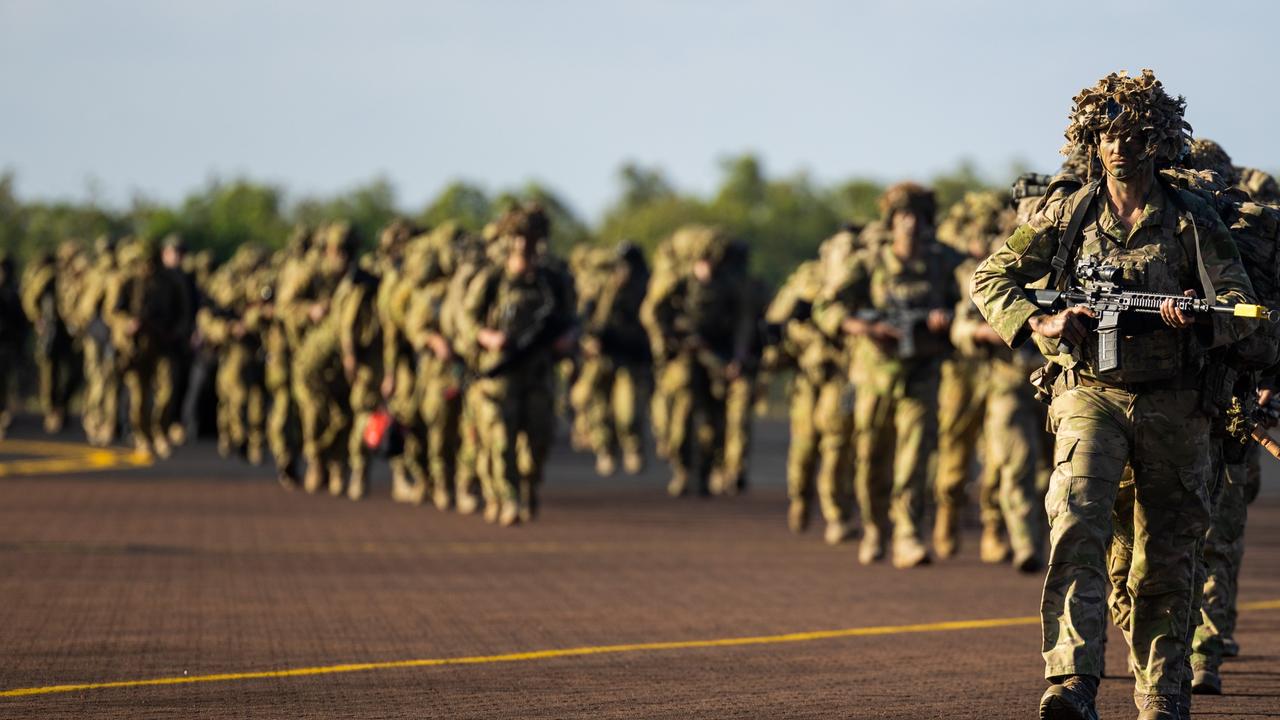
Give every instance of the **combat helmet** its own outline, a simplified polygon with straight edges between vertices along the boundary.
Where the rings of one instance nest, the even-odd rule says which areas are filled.
[[[1177,161],[1186,151],[1191,138],[1192,127],[1184,120],[1186,103],[1183,97],[1169,95],[1150,69],[1144,69],[1138,77],[1130,77],[1125,70],[1109,74],[1093,86],[1082,90],[1073,99],[1073,106],[1064,135],[1067,141],[1060,152],[1069,157],[1081,148],[1088,157],[1096,156],[1102,133],[1141,137],[1145,143],[1145,156],[1153,159],[1157,167],[1165,167]]]

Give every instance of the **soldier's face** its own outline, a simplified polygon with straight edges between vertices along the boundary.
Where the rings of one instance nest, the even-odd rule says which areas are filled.
[[[1150,163],[1150,153],[1147,146],[1146,138],[1139,134],[1118,133],[1104,133],[1099,136],[1099,156],[1104,168],[1109,175],[1119,180],[1127,180],[1138,175]]]
[[[706,283],[710,282],[713,272],[713,268],[709,260],[701,259],[696,261],[693,267],[694,276],[699,282]]]
[[[911,211],[900,210],[895,212],[891,220],[891,230],[895,243],[899,245],[913,244],[917,242],[931,226],[930,222],[916,213]]]

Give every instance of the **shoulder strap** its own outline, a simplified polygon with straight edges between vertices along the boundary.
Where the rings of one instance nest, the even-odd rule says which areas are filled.
[[[1080,232],[1086,215],[1092,206],[1101,186],[1099,181],[1093,180],[1078,193],[1067,225],[1063,235],[1059,239],[1058,250],[1051,262],[1053,268],[1050,287],[1060,290],[1064,288],[1069,264],[1073,260],[1080,243]]]

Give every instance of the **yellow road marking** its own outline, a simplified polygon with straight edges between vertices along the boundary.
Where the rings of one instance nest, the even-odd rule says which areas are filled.
[[[111,450],[60,442],[25,440],[0,440],[0,453],[39,456],[31,459],[0,461],[0,478],[49,474],[63,474],[79,472],[107,470],[125,467],[140,467],[152,465],[151,459],[128,450]]]
[[[846,638],[1000,628],[1041,624],[1038,616],[938,622],[933,623],[866,627],[748,637],[593,646],[479,656],[422,659],[342,664],[275,670],[213,674],[21,688],[0,691],[0,697],[25,697],[82,691],[301,677],[387,670],[519,662],[598,655],[794,643]],[[1241,604],[1240,609],[1246,611],[1280,609],[1280,600]]]

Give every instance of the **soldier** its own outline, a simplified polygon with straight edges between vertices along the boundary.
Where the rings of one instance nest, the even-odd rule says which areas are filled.
[[[309,275],[309,269],[312,234],[307,228],[300,226],[294,230],[282,251],[276,255],[278,263],[273,301],[270,305],[270,320],[264,332],[264,386],[271,399],[266,434],[276,466],[278,480],[285,489],[295,489],[301,480],[299,464],[302,448],[298,405],[292,393],[291,359],[300,345],[299,326],[279,310],[290,305]]]
[[[848,361],[845,343],[830,340],[812,323],[812,309],[828,276],[839,276],[855,249],[856,234],[844,229],[821,244],[818,260],[802,263],[785,282],[766,313],[766,321],[780,328],[776,352],[797,368],[790,387],[790,439],[787,464],[787,482],[789,499],[788,524],[793,532],[802,532],[808,527],[811,499],[816,495],[827,526],[824,538],[829,545],[841,543],[851,534],[852,495],[852,446],[854,389],[848,378]],[[770,369],[778,369],[779,363],[766,363]]]
[[[572,338],[573,297],[565,289],[563,276],[539,258],[539,245],[548,237],[549,221],[540,207],[525,207],[508,212],[499,223],[498,235],[507,253],[503,263],[483,270],[469,285],[464,304],[465,317],[462,332],[478,350],[477,413],[484,442],[500,525],[507,526],[534,519],[538,509],[538,491],[554,427],[554,357],[567,351]]]
[[[834,341],[846,335],[854,337],[852,378],[859,391],[855,406],[855,489],[862,514],[864,534],[858,560],[867,565],[883,558],[892,520],[894,566],[905,569],[930,562],[922,537],[925,506],[926,462],[937,438],[936,412],[940,362],[950,346],[947,335],[959,292],[955,282],[956,253],[935,241],[933,227],[936,207],[933,192],[913,183],[901,183],[888,189],[881,199],[881,212],[893,238],[889,243],[862,251],[850,264],[844,277],[825,288],[814,310],[819,328]]]
[[[720,264],[728,243],[721,231],[706,226],[682,229],[690,244],[693,271],[652,300],[650,338],[660,338],[653,352],[664,359],[660,384],[671,399],[667,431],[669,459],[674,471],[667,490],[673,497],[687,494],[691,478],[699,495],[710,495],[710,477],[718,448],[723,445],[725,435],[725,403],[727,383],[739,375],[747,338],[742,319],[745,315],[742,284],[726,274]]]
[[[252,464],[260,464],[264,458],[266,434],[263,337],[264,319],[260,308],[271,298],[262,296],[270,287],[268,278],[261,277],[266,259],[264,251],[255,245],[242,245],[222,268],[212,275],[209,285],[209,301],[198,314],[202,338],[216,350],[218,358],[215,382],[218,401],[218,449],[223,457],[243,453]],[[182,277],[170,272],[171,281],[182,287]]]
[[[4,438],[12,419],[9,409],[10,393],[9,381],[17,367],[17,363],[26,331],[26,319],[24,314],[13,261],[6,251],[0,251],[0,439]]]
[[[196,317],[199,307],[199,290],[197,286],[195,273],[186,267],[187,247],[180,235],[170,233],[162,242],[162,261],[165,272],[170,273],[187,298],[185,305],[188,314],[183,317],[181,326],[174,329],[174,335],[182,340],[169,349],[170,362],[169,395],[170,399],[162,411],[161,423],[165,428],[171,443],[176,446],[184,445],[187,431],[182,422],[182,407],[187,394],[193,360],[193,351],[191,340],[195,333]]]
[[[671,426],[669,420],[673,400],[672,393],[680,391],[677,383],[669,387],[661,380],[665,375],[665,352],[666,342],[653,315],[655,309],[691,271],[693,262],[692,253],[701,229],[694,225],[677,230],[668,240],[661,243],[655,251],[652,275],[641,308],[641,320],[648,333],[653,356],[655,381],[650,402],[650,415],[656,453],[659,457],[670,460],[672,451],[670,436]]]
[[[1225,226],[1200,199],[1156,181],[1156,164],[1167,164],[1184,152],[1190,128],[1183,119],[1185,101],[1169,96],[1149,70],[1136,78],[1115,72],[1075,97],[1064,153],[1080,148],[1098,156],[1106,174],[1065,199],[1051,201],[978,268],[973,279],[974,301],[997,334],[1014,348],[1033,336],[1051,363],[1056,465],[1046,503],[1051,529],[1049,568],[1041,607],[1046,676],[1052,684],[1041,700],[1041,718],[1097,718],[1094,701],[1102,664],[1102,637],[1106,629],[1107,552],[1112,536],[1112,511],[1123,471],[1130,464],[1138,490],[1134,510],[1134,567],[1127,580],[1134,607],[1129,633],[1139,719],[1189,717],[1189,707],[1181,707],[1196,573],[1195,550],[1208,525],[1209,432],[1199,401],[1204,348],[1229,344],[1250,330],[1239,321],[1215,315],[1203,332],[1187,332],[1195,319],[1168,300],[1161,305],[1160,324],[1130,329],[1118,338],[1120,366],[1101,365],[1087,322],[1093,312],[1081,305],[1050,315],[1028,300],[1023,286],[1049,276],[1051,287],[1065,287],[1076,279],[1077,259],[1097,259],[1125,268],[1123,283],[1133,289],[1181,295],[1201,293],[1221,304],[1249,301],[1253,291]]]
[[[583,359],[579,381],[587,397],[582,409],[586,415],[590,446],[595,451],[597,474],[611,475],[616,465],[616,457],[620,452],[624,469],[629,474],[639,474],[644,464],[643,431],[643,408],[649,382],[650,357],[647,336],[639,317],[649,279],[648,268],[638,247],[624,241],[613,254],[606,251],[601,266],[601,291],[584,309],[584,332],[581,344]]]
[[[118,404],[120,380],[108,319],[110,309],[107,305],[107,298],[114,296],[113,285],[119,281],[119,269],[117,259],[117,244],[104,235],[95,242],[96,257],[91,271],[86,276],[78,309],[84,329],[82,338],[85,384],[83,400],[82,423],[90,444],[97,446],[106,446],[115,441],[118,420]]]
[[[958,304],[950,335],[956,349],[952,381],[961,380],[969,393],[977,427],[960,434],[954,425],[965,427],[970,420],[940,410],[944,427],[948,418],[954,423],[952,437],[943,429],[937,481],[938,513],[935,523],[935,548],[941,556],[948,544],[953,551],[957,543],[956,521],[967,500],[968,465],[973,456],[958,449],[954,443],[982,441],[983,457],[979,497],[982,530],[980,556],[985,563],[1002,563],[1012,557],[1014,567],[1029,574],[1041,570],[1042,524],[1037,487],[1037,461],[1041,453],[1043,419],[1032,388],[1027,383],[1028,374],[1039,365],[1041,355],[1029,346],[1012,352],[982,318],[969,296],[970,279],[979,262],[1017,226],[1011,210],[1002,209],[995,194],[968,201],[974,212],[958,235],[968,255],[956,272],[963,298]],[[956,399],[949,397],[944,373],[944,389],[940,391],[940,409]]]
[[[111,303],[112,340],[118,354],[123,381],[128,390],[130,423],[136,450],[140,455],[168,457],[170,448],[165,431],[161,424],[160,411],[168,401],[165,393],[168,386],[161,378],[168,372],[166,348],[181,340],[173,334],[187,313],[185,292],[170,274],[162,272],[158,248],[149,241],[139,238],[122,250],[122,277]]]
[[[40,404],[44,417],[44,430],[51,434],[59,432],[64,423],[71,382],[69,364],[72,351],[72,339],[59,306],[59,271],[54,255],[48,251],[37,255],[25,269],[21,281],[23,309],[28,320],[35,330],[35,359],[38,371]]]
[[[748,480],[748,467],[753,427],[753,417],[757,402],[763,396],[760,368],[765,342],[759,319],[763,317],[771,300],[771,292],[763,280],[749,272],[749,248],[744,242],[736,241],[729,244],[722,262],[725,273],[739,284],[742,300],[741,317],[736,319],[744,336],[737,372],[727,380],[725,406],[725,442],[718,450],[719,458],[711,480],[712,493],[734,495],[745,488]]]

